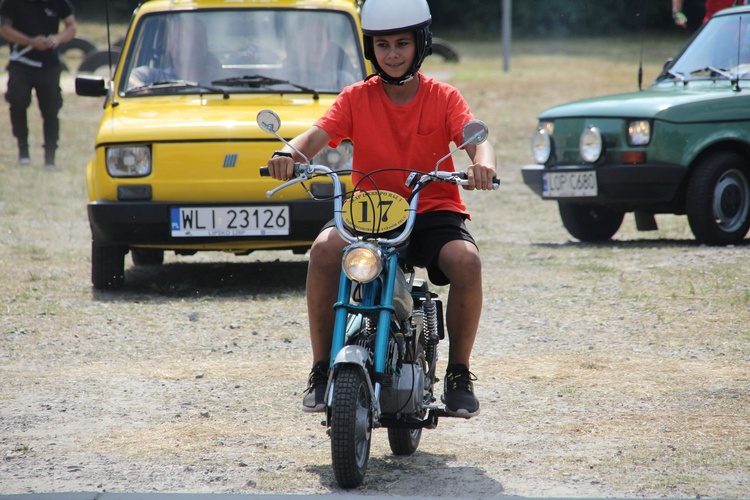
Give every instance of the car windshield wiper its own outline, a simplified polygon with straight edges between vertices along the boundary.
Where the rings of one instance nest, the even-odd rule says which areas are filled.
[[[690,72],[690,75],[694,75],[697,73],[701,73],[709,71],[712,76],[718,75],[728,80],[732,80],[732,75],[723,69],[716,68],[712,66],[708,66],[706,67],[697,69]]]
[[[666,71],[668,72],[667,73],[676,79],[682,82],[685,82],[686,80],[685,76],[682,73],[674,71],[670,69]]]
[[[126,95],[156,90],[172,88],[195,88],[208,91],[212,93],[222,94],[224,99],[229,99],[229,93],[224,89],[212,86],[209,86],[195,82],[192,82],[181,80],[176,81],[167,81],[155,82],[150,84],[132,88],[126,91]]]
[[[312,88],[308,87],[285,80],[273,78],[262,75],[244,75],[244,76],[221,79],[210,82],[215,85],[230,86],[241,86],[253,88],[257,88],[282,84],[291,86],[304,92],[313,94],[313,99],[318,100],[319,96],[318,91]]]

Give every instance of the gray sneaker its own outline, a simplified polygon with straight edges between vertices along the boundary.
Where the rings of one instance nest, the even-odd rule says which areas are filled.
[[[325,411],[325,391],[327,386],[328,376],[328,371],[329,363],[326,361],[315,363],[309,375],[308,385],[303,395],[302,410],[309,413]]]
[[[23,166],[27,166],[30,165],[31,162],[30,157],[26,156],[20,156],[18,161],[19,165]]]
[[[442,397],[442,402],[446,405],[445,410],[448,415],[456,417],[469,418],[476,416],[480,413],[479,402],[474,393],[473,384],[477,377],[464,365],[458,364],[454,364],[447,367],[444,383],[444,393]]]

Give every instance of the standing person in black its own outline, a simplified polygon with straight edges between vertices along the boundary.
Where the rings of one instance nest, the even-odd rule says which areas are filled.
[[[8,67],[8,88],[5,97],[10,106],[10,116],[13,134],[18,141],[19,163],[24,166],[30,164],[28,133],[27,110],[31,103],[31,92],[35,90],[43,122],[45,169],[56,169],[55,156],[60,129],[58,115],[63,102],[60,84],[61,67],[57,50],[60,44],[73,40],[77,27],[71,0],[0,0],[0,35],[12,44]],[[63,31],[59,31],[61,20],[64,25]]]

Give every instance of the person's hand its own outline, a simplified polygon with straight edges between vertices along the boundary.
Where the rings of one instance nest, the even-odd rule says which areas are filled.
[[[44,43],[48,49],[55,49],[59,47],[60,43],[57,37],[55,36],[49,36],[42,39]]]
[[[688,20],[684,13],[682,11],[678,11],[678,12],[673,13],[672,17],[676,26],[678,26],[682,28],[686,28]]]
[[[493,190],[492,178],[496,177],[496,168],[477,163],[476,163],[468,167],[467,172],[467,177],[469,182],[468,186],[464,186],[465,189],[470,190],[478,189],[481,190]]]
[[[268,160],[267,165],[270,176],[277,180],[284,181],[288,180],[293,176],[294,168],[294,160],[291,158],[283,156],[276,156]]]
[[[34,50],[41,51],[45,51],[49,49],[49,47],[46,41],[47,37],[39,35],[29,39],[29,44]]]

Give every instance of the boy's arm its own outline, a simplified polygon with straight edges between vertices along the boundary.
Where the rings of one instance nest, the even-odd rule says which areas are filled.
[[[485,190],[493,190],[492,178],[497,176],[497,161],[494,149],[488,141],[478,145],[468,145],[464,147],[466,151],[473,163],[467,170],[467,176],[470,184],[464,188],[470,190],[476,189]]]
[[[310,161],[330,140],[330,135],[323,129],[313,125],[312,127],[290,141],[293,146],[305,155]],[[275,179],[284,181],[290,179],[293,174],[294,163],[306,161],[286,145],[281,151],[292,155],[291,157],[283,156],[276,156],[270,159],[267,164],[270,176]]]

